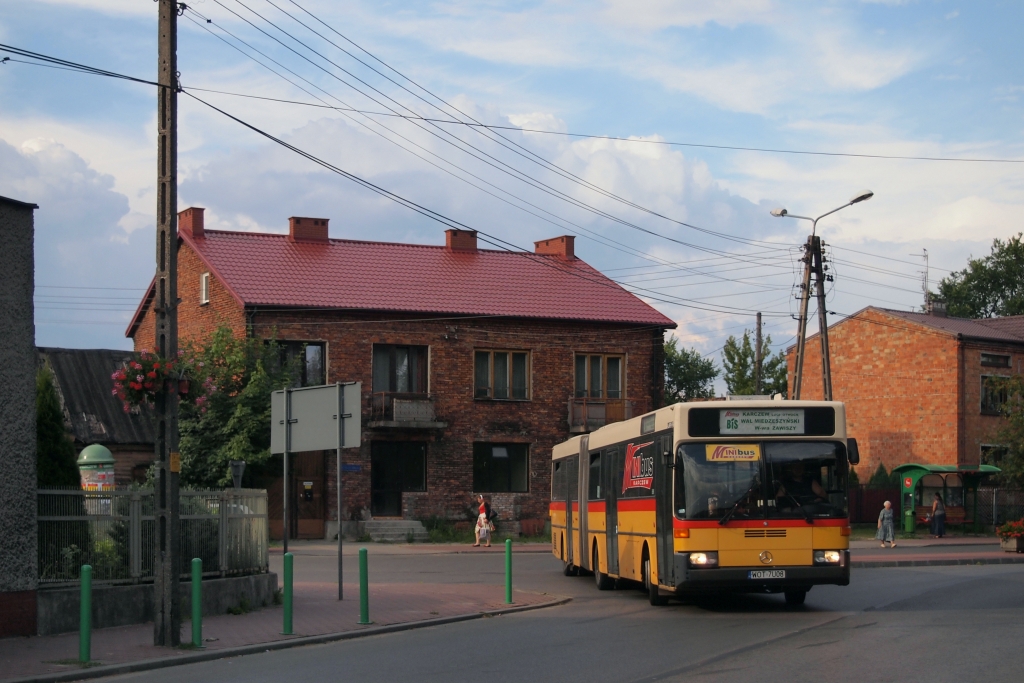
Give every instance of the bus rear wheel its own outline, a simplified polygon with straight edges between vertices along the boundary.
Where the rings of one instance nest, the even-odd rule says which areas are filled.
[[[661,595],[657,583],[651,580],[651,563],[649,558],[645,557],[643,564],[643,581],[644,587],[648,593],[649,601],[652,606],[665,606],[668,602],[668,598]]]
[[[592,555],[592,564],[596,585],[598,589],[603,591],[610,590],[614,587],[614,580],[607,575],[600,571],[599,564],[599,558],[596,546]]]
[[[794,606],[803,605],[805,601],[807,590],[787,590],[785,593],[785,600],[787,605]]]

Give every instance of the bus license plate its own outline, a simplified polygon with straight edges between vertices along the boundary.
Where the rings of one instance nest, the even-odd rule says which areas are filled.
[[[752,570],[748,572],[748,579],[756,580],[767,579],[785,579],[785,570]]]

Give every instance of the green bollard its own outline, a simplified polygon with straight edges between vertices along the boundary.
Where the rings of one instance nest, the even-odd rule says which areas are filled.
[[[358,623],[362,625],[366,625],[372,623],[369,618],[368,581],[368,573],[367,552],[366,548],[359,549],[359,570],[360,592],[360,619]]]
[[[91,565],[82,565],[80,579],[81,588],[80,603],[80,626],[79,659],[80,663],[88,663],[91,658],[91,591],[92,569]]]
[[[293,635],[293,629],[293,554],[289,552],[284,554],[284,580],[283,597],[284,615],[283,634],[288,635]]]
[[[512,542],[511,538],[507,538],[505,544],[505,600],[506,604],[513,604],[512,593]]]
[[[191,617],[192,643],[195,648],[202,648],[202,599],[201,601],[202,562],[201,558],[193,558],[191,562],[191,567],[192,571],[191,578],[192,585],[191,596]]]

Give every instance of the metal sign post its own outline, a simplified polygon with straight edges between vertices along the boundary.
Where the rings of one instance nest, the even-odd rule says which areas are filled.
[[[288,456],[293,452],[335,450],[337,463],[338,568],[338,591],[339,601],[343,596],[342,551],[343,498],[342,481],[342,448],[359,448],[361,441],[361,382],[349,382],[330,385],[281,390],[273,392],[271,399],[271,453],[284,455],[284,549],[287,553],[288,525]]]

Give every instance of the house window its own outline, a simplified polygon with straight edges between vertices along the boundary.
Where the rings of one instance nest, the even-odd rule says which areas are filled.
[[[473,490],[477,492],[491,493],[506,492],[528,492],[528,444],[521,444],[478,442],[473,446]]]
[[[987,367],[994,367],[1007,368],[1011,367],[1011,356],[987,353],[981,353],[981,365]]]
[[[428,392],[428,347],[399,345],[373,344],[372,392],[377,393],[385,392],[398,393],[415,393],[424,394]]]
[[[1008,399],[1006,386],[1001,383],[1002,378],[997,376],[981,376],[981,414],[998,415],[1002,413],[1002,407]]]
[[[621,355],[576,354],[575,359],[575,398],[605,399],[623,399],[623,372],[624,360]]]
[[[326,383],[325,360],[325,344],[321,342],[312,342],[283,340],[278,342],[281,348],[282,361],[286,362],[293,368],[294,376],[294,386],[319,386]]]
[[[210,294],[209,290],[210,280],[210,272],[203,272],[200,277],[200,293],[199,297],[200,301],[200,305],[207,305],[210,301]]]
[[[474,362],[474,398],[525,400],[529,398],[529,353],[520,351],[476,351]]]

